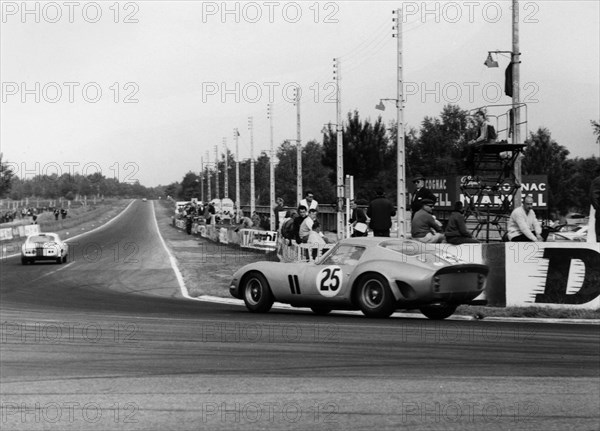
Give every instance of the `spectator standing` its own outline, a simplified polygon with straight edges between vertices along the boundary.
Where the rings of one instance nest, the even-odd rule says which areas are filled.
[[[425,187],[425,177],[421,175],[416,175],[412,181],[415,185],[416,189],[412,196],[411,205],[411,219],[414,218],[415,214],[420,210],[422,205],[422,201],[426,199],[431,200],[435,204],[437,200],[437,196],[429,189]]]
[[[298,216],[294,219],[293,226],[294,238],[299,245],[301,242],[299,233],[301,224],[307,216],[307,209],[305,206],[301,205],[298,208]]]
[[[467,243],[479,243],[479,240],[473,238],[471,233],[467,229],[463,212],[463,203],[460,201],[456,201],[454,207],[454,209],[449,218],[445,233],[446,241],[451,244],[456,245]]]
[[[591,182],[590,194],[591,208],[594,211],[590,211],[590,217],[588,235],[588,242],[594,242],[594,237],[592,237],[592,226],[594,226],[595,232],[595,242],[600,242],[600,176],[598,176]]]
[[[424,243],[441,243],[444,239],[441,227],[436,221],[432,214],[434,203],[431,199],[423,199],[421,203],[421,208],[415,215],[411,224],[411,230],[412,238]]]
[[[280,239],[288,245],[291,245],[291,241],[295,238],[294,233],[294,221],[297,216],[297,212],[294,210],[288,210],[284,219],[282,220],[279,231],[278,231]]]
[[[379,187],[376,190],[376,198],[371,201],[367,210],[367,215],[370,219],[370,226],[375,236],[382,237],[389,237],[392,224],[391,218],[396,214],[396,212],[391,202],[385,196],[383,188]]]
[[[63,219],[66,219],[68,211],[64,208],[63,207],[60,211],[62,220]]]
[[[350,220],[352,231],[351,237],[360,237],[368,235],[368,219],[363,209],[358,207],[359,204],[364,206],[365,202],[363,201],[356,201],[353,199],[350,203],[352,210]]]
[[[55,217],[56,222],[59,218],[60,214],[60,210],[57,208],[55,208],[53,212]]]
[[[317,210],[318,208],[318,202],[314,199],[314,195],[312,191],[307,191],[305,195],[305,199],[300,200],[300,205],[306,207],[307,211],[311,209],[313,209]]]
[[[275,200],[277,205],[273,208],[275,219],[275,230],[278,231],[281,223],[285,217],[286,213],[286,211],[284,207],[284,202],[283,198],[279,197]]]
[[[526,196],[523,200],[522,206],[513,210],[509,219],[507,228],[508,240],[512,242],[530,242],[543,241],[546,239],[542,237],[542,230],[541,225],[537,219],[535,213],[532,208],[533,204],[533,198],[530,196]]]

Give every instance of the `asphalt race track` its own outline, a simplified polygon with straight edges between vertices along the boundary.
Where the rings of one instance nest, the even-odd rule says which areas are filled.
[[[1,430],[73,429],[132,430],[235,430],[239,429],[418,430],[444,429],[461,430],[600,430],[600,332],[596,325],[529,323],[452,320],[436,322],[418,318],[371,319],[346,315],[317,316],[305,311],[274,310],[264,315],[249,314],[244,307],[184,299],[156,227],[152,202],[135,201],[120,217],[106,227],[75,239],[71,244],[71,255],[68,264],[43,263],[23,266],[18,257],[2,260],[0,305],[1,337]]]

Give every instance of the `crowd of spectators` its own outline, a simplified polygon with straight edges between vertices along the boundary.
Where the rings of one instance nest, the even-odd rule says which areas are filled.
[[[43,207],[24,207],[20,209],[7,210],[0,214],[0,223],[9,223],[18,220],[24,220],[35,224],[39,215],[45,212],[53,212],[56,221],[60,218],[65,219],[68,213],[68,209],[45,206]]]

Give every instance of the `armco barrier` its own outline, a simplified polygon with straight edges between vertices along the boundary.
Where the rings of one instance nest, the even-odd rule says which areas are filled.
[[[600,309],[600,244],[579,242],[517,243],[465,244],[458,246],[447,244],[432,244],[424,246],[426,250],[431,246],[431,251],[453,254],[465,261],[486,264],[490,268],[484,297],[478,297],[477,300],[486,299],[489,306],[502,307],[510,306],[517,307],[535,306],[552,308],[593,309]],[[290,246],[284,245],[284,241],[279,241],[277,232],[243,229],[238,232],[213,225],[194,225],[192,231],[215,242],[238,244],[242,247],[268,251],[277,250],[280,261],[297,261],[299,257],[305,260],[310,259],[308,252],[294,244]]]

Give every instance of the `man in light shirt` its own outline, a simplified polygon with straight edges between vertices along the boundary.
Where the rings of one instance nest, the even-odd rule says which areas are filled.
[[[318,202],[314,199],[314,195],[312,191],[307,191],[305,195],[305,199],[301,200],[299,205],[304,206],[305,206],[307,210],[311,210],[312,209],[317,210],[318,208]]]
[[[317,217],[317,212],[314,208],[308,211],[308,216],[303,220],[300,226],[299,232],[299,236],[302,243],[307,243],[309,239],[310,233],[313,232],[313,226]]]
[[[542,228],[532,208],[533,204],[533,198],[530,196],[526,196],[523,201],[522,206],[513,210],[509,219],[507,228],[508,230],[508,239],[512,242],[530,242],[543,241],[545,240],[542,235]]]

